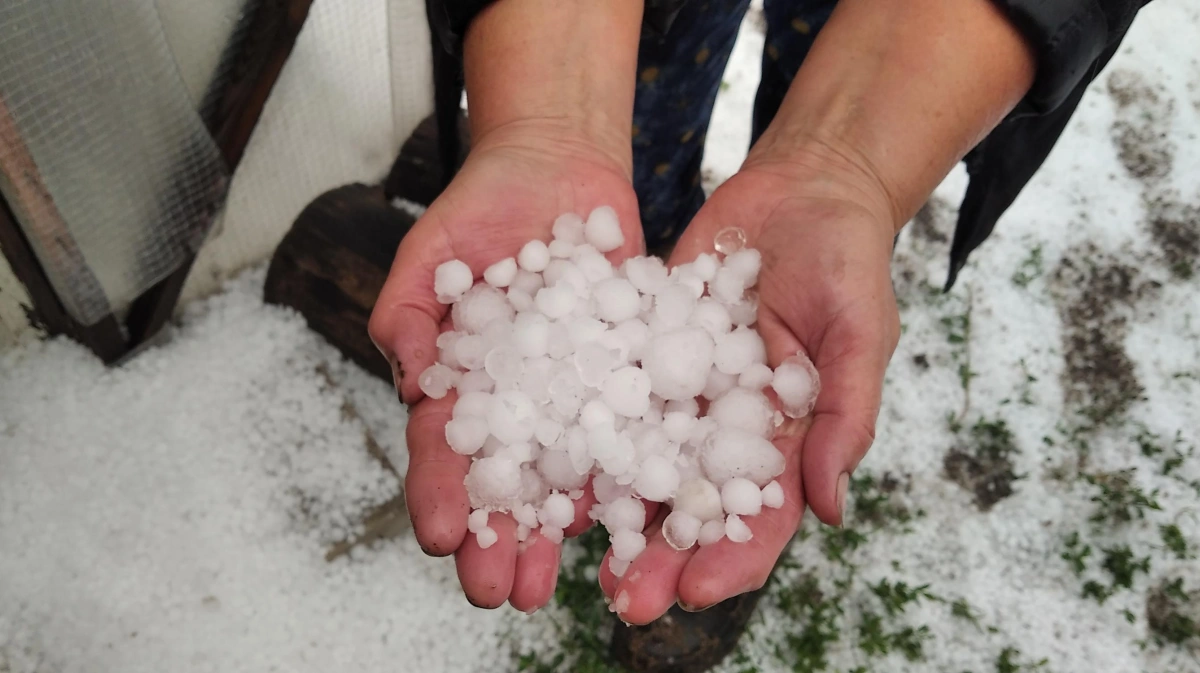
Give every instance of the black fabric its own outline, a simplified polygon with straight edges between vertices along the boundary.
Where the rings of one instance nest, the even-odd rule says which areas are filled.
[[[1025,99],[994,131],[965,157],[971,181],[961,207],[950,255],[950,269],[945,288],[950,290],[970,254],[991,234],[998,220],[1043,163],[1075,111],[1087,87],[1114,54],[1137,13],[1150,0],[995,0],[1030,44],[1037,57],[1037,75]],[[460,58],[461,37],[472,19],[493,0],[426,0],[429,25],[444,49]],[[643,28],[662,34],[668,32],[674,19],[687,0],[646,0]]]

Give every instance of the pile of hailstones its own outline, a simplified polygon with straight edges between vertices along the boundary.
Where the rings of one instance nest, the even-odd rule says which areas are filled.
[[[775,478],[783,472],[786,459],[769,440],[785,415],[801,418],[812,409],[819,387],[815,368],[803,353],[789,358],[774,370],[767,366],[764,343],[755,328],[760,252],[744,247],[744,233],[731,227],[717,235],[714,253],[670,270],[656,257],[633,257],[614,267],[604,255],[625,243],[614,209],[600,206],[586,218],[566,213],[553,222],[553,242],[529,241],[516,255],[489,266],[478,284],[467,264],[454,259],[437,267],[433,286],[440,302],[452,305],[453,328],[438,337],[438,362],[420,374],[419,385],[428,398],[442,398],[454,387],[458,396],[444,434],[451,450],[473,458],[465,483],[473,509],[467,522],[480,547],[490,547],[498,536],[488,525],[489,512],[511,512],[521,544],[537,528],[546,539],[558,542],[575,517],[575,504],[590,477],[597,502],[588,514],[608,529],[612,545],[611,571],[620,577],[646,546],[644,501],[667,503],[672,510],[661,525],[664,538],[675,550],[712,544],[725,537],[740,544],[753,536],[744,518],[784,504],[784,492]],[[782,412],[763,393],[772,387]]]

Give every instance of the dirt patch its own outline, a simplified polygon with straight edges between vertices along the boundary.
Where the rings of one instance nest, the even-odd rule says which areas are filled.
[[[1195,275],[1200,257],[1200,207],[1181,203],[1164,198],[1158,198],[1148,204],[1149,215],[1147,221],[1147,226],[1152,239],[1162,250],[1165,262],[1174,277],[1185,280],[1190,279]]]
[[[1187,645],[1194,649],[1200,649],[1200,590],[1185,591],[1181,577],[1163,582],[1148,594],[1146,612],[1148,625],[1158,644]]]
[[[1142,280],[1136,267],[1115,259],[1092,244],[1087,244],[1065,256],[1053,275],[1054,292],[1063,324],[1063,344],[1065,364],[1063,379],[1066,404],[1094,425],[1118,422],[1133,403],[1141,399],[1144,391],[1133,364],[1124,347],[1128,323],[1137,302],[1158,289],[1158,282]]]
[[[1014,471],[1012,458],[1019,450],[1004,420],[980,420],[969,430],[956,447],[952,448],[944,457],[944,469],[947,477],[973,494],[974,505],[984,512],[988,512],[996,503],[1014,494],[1013,483],[1020,478]]]
[[[1167,97],[1163,86],[1148,84],[1140,74],[1126,70],[1116,70],[1107,79],[1107,91],[1117,105],[1116,119],[1109,132],[1118,150],[1119,159],[1132,176],[1148,184],[1158,182],[1170,174],[1176,149],[1166,136],[1174,111],[1174,101]]]
[[[952,208],[946,200],[937,196],[931,196],[914,217],[911,228],[915,236],[924,241],[934,243],[947,243],[949,239],[949,233],[952,229]]]

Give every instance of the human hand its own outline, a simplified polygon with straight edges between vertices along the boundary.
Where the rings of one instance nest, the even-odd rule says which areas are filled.
[[[712,252],[715,234],[728,226],[744,230],[747,245],[762,252],[757,327],[764,339],[771,367],[800,350],[809,355],[820,373],[821,392],[810,417],[785,420],[773,441],[787,459],[785,472],[778,478],[786,494],[785,505],[746,519],[754,538],[740,545],[725,539],[709,546],[680,551],[672,550],[659,531],[668,508],[662,507],[647,528],[648,546],[619,579],[609,571],[607,558],[600,570],[600,585],[611,599],[626,591],[620,618],[630,623],[646,623],[663,614],[676,601],[690,609],[700,609],[764,585],[776,561],[796,531],[806,503],[823,523],[840,526],[849,476],[872,443],[884,372],[899,338],[899,320],[889,272],[895,218],[885,191],[860,171],[832,155],[821,154],[785,163],[752,157],[738,174],[719,187],[689,226],[672,254],[671,264],[687,263],[703,252]]]
[[[371,337],[391,363],[401,401],[411,405],[407,434],[410,461],[406,479],[406,499],[417,540],[425,552],[439,557],[455,553],[459,577],[468,600],[480,607],[497,607],[507,601],[524,612],[548,603],[556,583],[561,547],[533,532],[519,552],[515,522],[508,514],[491,514],[489,525],[500,537],[491,547],[483,550],[466,530],[470,505],[464,483],[471,459],[451,451],[444,435],[456,396],[452,393],[441,400],[423,399],[416,378],[437,358],[436,337],[449,327],[449,307],[437,301],[432,283],[437,265],[455,258],[467,263],[477,279],[490,264],[514,255],[530,239],[549,240],[553,221],[562,213],[573,212],[586,217],[596,206],[610,205],[618,212],[626,243],[606,256],[613,262],[641,253],[644,244],[636,202],[627,167],[580,135],[552,122],[511,124],[479,138],[457,177],[404,237],[368,325]],[[564,532],[576,536],[590,525],[586,512],[594,502],[589,493],[576,501],[576,523]]]

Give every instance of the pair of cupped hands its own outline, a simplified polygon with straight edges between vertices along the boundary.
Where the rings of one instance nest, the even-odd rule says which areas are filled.
[[[799,350],[808,354],[818,369],[822,389],[811,415],[783,423],[773,441],[787,461],[779,480],[786,494],[785,505],[746,519],[754,538],[740,545],[727,540],[678,552],[658,533],[669,507],[646,502],[646,549],[619,579],[608,570],[609,552],[599,570],[599,585],[610,599],[623,591],[621,618],[628,623],[648,623],[676,604],[695,611],[762,586],[795,532],[806,506],[826,525],[843,525],[849,477],[872,443],[884,372],[898,340],[899,322],[889,272],[895,222],[883,189],[843,154],[820,147],[784,155],[760,141],[738,173],[719,187],[690,223],[667,263],[675,266],[712,250],[715,233],[729,226],[744,230],[748,245],[761,251],[758,324],[772,368]],[[463,481],[471,460],[450,450],[444,432],[456,396],[428,400],[418,388],[417,376],[437,359],[436,337],[449,326],[449,308],[435,299],[434,268],[451,259],[463,260],[478,278],[490,264],[513,255],[529,239],[549,240],[552,222],[564,212],[586,215],[601,204],[615,207],[627,242],[607,255],[613,263],[644,253],[644,242],[628,159],[564,129],[536,124],[504,126],[478,139],[456,178],[405,236],[369,323],[371,338],[391,362],[400,399],[409,406],[406,500],[418,543],[431,556],[454,555],[463,591],[473,605],[492,609],[506,602],[528,613],[550,602],[556,585],[562,547],[534,533],[519,547],[513,518],[494,512],[489,521],[500,540],[483,550],[466,528],[470,505]],[[592,525],[587,513],[595,500],[589,488],[576,504],[576,518],[565,534],[578,535]]]

